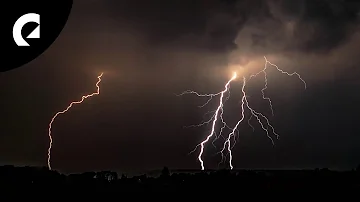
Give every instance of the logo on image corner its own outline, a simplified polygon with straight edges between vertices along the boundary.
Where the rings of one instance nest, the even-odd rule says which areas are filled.
[[[17,46],[30,46],[28,42],[23,38],[22,33],[22,29],[24,26],[26,24],[30,22],[34,22],[38,24],[38,26],[25,38],[35,39],[39,39],[40,37],[40,15],[36,13],[27,13],[20,17],[15,23],[13,27],[13,32],[12,30],[13,36],[14,42],[15,42]]]
[[[2,63],[7,65],[0,65],[0,73],[19,68],[19,67],[24,68],[34,65],[30,62],[36,59],[51,47],[62,32],[68,20],[73,4],[73,0],[53,0],[49,1],[35,0],[14,0],[10,1],[5,1],[1,8],[10,12],[1,12],[0,16],[2,20],[0,42],[2,51],[1,52],[1,57]],[[65,37],[63,43],[67,41]],[[36,65],[42,64],[41,62]]]

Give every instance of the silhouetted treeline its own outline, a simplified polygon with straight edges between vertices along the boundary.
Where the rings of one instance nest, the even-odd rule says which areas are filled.
[[[256,190],[258,193],[262,190],[278,192],[301,191],[337,191],[341,190],[354,191],[360,191],[360,167],[354,170],[344,172],[332,171],[327,169],[276,171],[253,171],[245,170],[235,171],[223,170],[207,172],[207,171],[188,173],[172,173],[166,166],[158,177],[152,177],[145,175],[132,177],[128,177],[124,174],[120,176],[115,172],[106,171],[98,172],[88,172],[77,174],[64,175],[46,168],[28,167],[0,166],[0,182],[3,190],[18,190],[22,189],[29,190],[40,190],[55,189],[59,191],[78,191],[80,190],[89,192],[98,191],[114,191],[118,192],[125,191],[201,191],[211,190],[214,191],[235,190],[244,192]]]

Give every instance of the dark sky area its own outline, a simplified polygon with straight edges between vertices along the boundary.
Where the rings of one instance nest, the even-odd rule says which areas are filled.
[[[274,147],[255,121],[255,132],[245,123],[240,126],[241,136],[233,150],[235,168],[303,168],[326,167],[340,169],[354,168],[360,161],[360,64],[360,1],[342,0],[333,1],[319,0],[166,0],[75,0],[68,23],[56,41],[44,54],[23,67],[0,74],[1,114],[0,137],[0,164],[46,166],[48,139],[47,133],[49,121],[55,113],[64,109],[70,102],[96,90],[97,75],[104,71],[100,95],[87,100],[81,105],[74,106],[69,112],[58,117],[53,126],[52,167],[63,172],[80,172],[88,170],[108,170],[132,172],[152,170],[165,166],[178,169],[199,169],[198,152],[187,155],[209,132],[211,125],[198,128],[182,128],[185,126],[200,123],[205,113],[215,109],[218,97],[205,108],[197,108],[207,100],[188,95],[178,98],[175,94],[190,89],[205,93],[215,93],[222,90],[232,71],[239,70],[239,75],[254,73],[264,66],[264,56],[287,72],[297,71],[308,84],[307,90],[296,77],[288,77],[273,70],[269,70],[269,89],[265,92],[273,101],[275,116],[271,117],[267,101],[261,99],[261,89],[264,81],[260,77],[249,82],[247,87],[253,107],[269,116],[280,137]],[[231,97],[225,108],[224,117],[232,127],[240,117],[241,79],[231,84]],[[217,168],[220,157],[212,146],[207,146],[204,158],[206,168]]]

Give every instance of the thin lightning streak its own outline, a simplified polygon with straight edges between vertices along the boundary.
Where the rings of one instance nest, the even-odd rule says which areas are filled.
[[[202,105],[197,107],[201,108],[207,105],[213,98],[217,96],[222,95],[222,92],[217,93],[213,94],[200,94],[197,92],[189,90],[188,90],[176,96],[181,96],[187,94],[194,94],[199,97],[209,97],[209,99]],[[224,119],[223,116],[224,111],[222,106],[219,116],[220,117],[222,124],[222,126],[218,135],[214,132],[214,137],[215,135],[214,141],[213,139],[212,144],[216,149],[215,142],[215,141],[219,139],[221,137],[223,138],[222,134],[224,129],[226,128],[230,130],[233,130],[227,124]],[[210,124],[214,119],[216,115],[216,110],[212,110],[214,111],[210,111],[204,114],[204,116],[208,114],[213,113],[213,114],[210,119],[199,124],[187,126],[184,126],[184,128],[197,127],[199,127]],[[226,92],[228,93],[227,97],[224,99],[223,104],[223,105],[229,100],[231,95],[229,89],[230,91],[230,83]],[[196,148],[189,153],[189,154],[194,153],[192,152],[196,151],[197,147],[194,147]]]
[[[216,148],[215,144],[213,143],[220,137],[222,137],[223,130],[226,128],[230,128],[224,120],[223,115],[224,111],[223,107],[221,107],[220,110],[220,114],[219,116],[222,123],[222,127],[221,128],[218,136],[214,135],[216,136],[214,140],[212,141],[212,145]],[[227,96],[222,104],[222,106],[226,103],[225,102],[229,100],[230,96],[230,83],[228,86],[227,92],[228,90],[228,96]]]
[[[190,90],[186,90],[188,91],[184,91],[183,93],[177,95],[177,96],[181,96],[187,94],[194,94],[199,97],[209,97],[209,99],[202,105],[201,105],[197,107],[201,108],[207,105],[213,98],[214,97],[215,97],[221,94],[221,92],[214,94],[200,94],[197,92]]]
[[[209,97],[209,98],[203,105],[197,106],[200,108],[202,108],[206,106],[212,99],[212,98],[222,94],[221,93],[221,92],[214,94],[200,94],[197,92],[189,90],[188,90],[176,96],[181,96],[187,94],[194,94],[199,97]],[[214,111],[209,111],[202,116],[204,117],[208,114],[214,113],[213,114],[209,120],[205,121],[201,122],[203,123],[188,126],[184,126],[184,128],[196,127],[200,127],[206,125],[208,125],[214,119],[216,110],[212,110]],[[217,138],[221,135],[224,128],[228,128],[231,129],[226,123],[223,119],[222,114],[223,116],[223,109],[222,112],[220,116],[223,124],[223,126],[219,135]],[[228,95],[225,99],[223,103],[224,105],[230,98],[230,91],[228,91]],[[230,90],[230,86],[229,84],[229,88]]]
[[[212,114],[212,117],[208,120],[196,125],[184,126],[184,128],[197,127],[203,126],[209,124],[212,120],[213,122],[213,120],[215,116],[215,112],[213,116]]]
[[[285,74],[289,76],[291,76],[296,75],[304,84],[306,90],[307,87],[306,82],[303,80],[301,76],[297,72],[289,73],[281,69],[276,65],[272,63],[264,56],[265,62],[264,67],[262,70],[257,73],[250,76],[250,79],[257,76],[261,73],[265,74],[264,75],[264,81],[265,83],[263,88],[261,89],[262,97],[264,100],[268,100],[270,107],[272,115],[274,116],[274,112],[272,102],[270,98],[265,96],[265,91],[268,87],[268,80],[266,71],[267,69],[267,64],[271,64],[270,65],[275,67],[280,73]]]
[[[304,84],[305,89],[307,88],[307,84],[306,83],[302,78],[297,72],[289,73],[280,69],[277,65],[274,64],[267,60],[266,56],[264,56],[264,58],[266,62],[266,64],[269,64],[273,66],[280,72],[283,74],[285,74],[289,76],[293,76],[296,75]]]
[[[234,136],[235,131],[239,126],[241,124],[245,117],[245,112],[244,105],[246,105],[247,109],[249,109],[251,113],[258,121],[263,130],[266,132],[267,136],[271,141],[274,146],[274,142],[271,136],[270,136],[268,128],[263,125],[265,124],[261,121],[260,117],[266,120],[266,125],[273,129],[272,130],[272,131],[274,135],[278,138],[279,136],[275,131],[273,127],[269,122],[268,118],[267,117],[251,108],[248,102],[246,93],[245,89],[246,83],[246,79],[247,78],[243,77],[243,81],[242,92],[243,95],[241,101],[241,112],[242,116],[240,120],[239,120],[234,128],[234,129],[228,136],[221,151],[221,154],[227,147],[229,158],[229,164],[231,169],[233,169],[232,158],[232,152],[231,141],[230,141],[232,136]]]
[[[248,124],[252,129],[254,133],[255,129],[251,123],[250,122],[253,116],[252,113],[250,117],[248,120]]]
[[[262,97],[264,100],[268,100],[271,112],[274,117],[274,112],[271,99],[270,98],[265,96],[265,92],[264,92],[268,87],[268,82],[266,70],[267,68],[267,59],[263,69],[259,72],[255,74],[250,76],[250,79],[254,77],[255,77],[261,73],[265,74],[264,75],[264,87],[261,89]]]
[[[47,162],[49,170],[52,170],[51,163],[51,152],[53,140],[51,133],[52,125],[54,121],[57,117],[58,115],[66,113],[74,104],[79,104],[83,102],[86,99],[93,96],[98,95],[100,94],[100,90],[99,83],[101,82],[101,78],[103,74],[102,72],[97,78],[98,78],[98,80],[96,84],[97,90],[97,91],[93,93],[88,95],[82,96],[82,99],[79,101],[75,101],[71,102],[65,110],[58,112],[53,116],[50,123],[49,122],[48,134],[50,141],[48,151],[48,157]]]
[[[203,119],[205,119],[205,118],[208,114],[214,114],[215,112],[215,110],[211,111],[209,111],[203,115]],[[212,116],[213,116],[214,115],[212,115]]]
[[[265,127],[260,118],[260,117],[264,118],[267,122],[268,126],[271,126],[269,127],[273,128],[269,123],[268,119],[262,114],[256,111],[250,107],[247,99],[245,97],[245,102],[247,107],[250,111],[253,116],[258,120],[258,122],[263,130],[265,131],[268,138],[269,138],[273,145],[274,145],[274,141],[272,137],[270,136],[269,131],[267,127]],[[278,138],[278,134],[277,133],[273,133],[277,136]]]

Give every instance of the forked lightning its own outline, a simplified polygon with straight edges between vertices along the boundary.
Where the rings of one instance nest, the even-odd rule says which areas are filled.
[[[202,156],[204,151],[204,148],[211,138],[214,138],[212,143],[222,136],[223,129],[226,127],[232,131],[224,138],[225,142],[224,141],[223,147],[220,151],[222,158],[220,163],[225,160],[224,152],[226,149],[229,156],[229,163],[230,169],[233,169],[233,165],[232,161],[233,157],[232,153],[232,149],[236,142],[236,134],[238,134],[240,124],[244,121],[245,117],[245,109],[249,110],[251,115],[248,120],[248,125],[254,130],[256,129],[251,125],[250,121],[253,117],[257,120],[260,126],[266,134],[270,140],[273,145],[275,144],[272,136],[275,136],[277,140],[280,136],[276,133],[275,129],[271,124],[268,117],[252,108],[249,103],[245,88],[246,88],[247,81],[245,77],[243,77],[242,93],[241,104],[241,117],[240,119],[233,128],[229,127],[227,123],[224,120],[222,116],[224,112],[223,108],[225,102],[229,99],[230,95],[224,99],[224,93],[230,93],[230,83],[236,79],[237,75],[235,72],[232,77],[225,85],[225,89],[219,93],[211,94],[201,94],[194,91],[188,90],[177,96],[180,96],[186,94],[193,94],[199,97],[208,97],[209,99],[202,105],[199,107],[204,107],[215,97],[220,96],[219,100],[219,104],[213,115],[210,120],[209,120],[197,125],[192,126],[202,126],[208,124],[212,121],[212,126],[210,134],[199,144],[195,148],[192,152],[194,152],[200,145],[200,151],[198,157],[202,170],[206,169],[205,168],[204,163]],[[265,95],[265,91],[268,87],[268,80],[266,71],[269,65],[276,68],[276,70],[283,74],[290,76],[296,76],[303,82],[306,90],[306,82],[302,78],[297,72],[289,73],[280,69],[278,66],[272,63],[264,56],[265,62],[264,68],[260,71],[250,76],[249,80],[263,73],[264,75],[264,86],[261,90],[262,96],[263,99],[268,101],[271,111],[272,115],[274,115],[274,112],[271,99]],[[218,135],[216,135],[216,125],[219,117],[222,125]],[[233,138],[233,145],[230,143]]]

